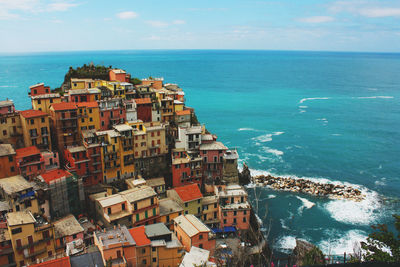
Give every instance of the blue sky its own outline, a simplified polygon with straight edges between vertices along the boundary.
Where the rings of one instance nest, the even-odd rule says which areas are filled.
[[[49,0],[0,0],[0,52],[64,51],[85,50],[165,49],[252,49],[297,50],[358,51],[400,52],[400,0],[382,0],[378,1],[362,0],[331,1],[327,0],[248,1],[224,0],[133,1]]]

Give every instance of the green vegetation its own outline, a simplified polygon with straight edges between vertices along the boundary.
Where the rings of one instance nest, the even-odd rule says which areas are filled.
[[[302,260],[303,265],[308,266],[325,264],[325,260],[324,256],[322,252],[318,247],[314,246],[312,249],[305,254]]]
[[[111,66],[107,67],[100,65],[89,64],[89,65],[84,64],[82,67],[78,67],[75,69],[71,66],[68,71],[64,78],[64,83],[69,83],[71,78],[89,78],[96,79],[109,80],[109,70],[113,67]]]
[[[134,85],[139,85],[143,82],[138,78],[131,78],[130,80],[130,84],[131,83]]]
[[[395,233],[389,231],[387,225],[381,224],[370,226],[376,231],[368,235],[367,242],[361,242],[361,248],[365,251],[364,260],[367,261],[390,262],[400,262],[400,215],[392,215],[395,219],[395,223],[394,225],[397,232],[397,236]]]

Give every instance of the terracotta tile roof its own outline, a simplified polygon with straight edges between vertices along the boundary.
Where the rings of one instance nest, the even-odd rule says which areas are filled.
[[[20,111],[20,114],[25,118],[31,118],[44,116],[48,116],[48,114],[44,112],[39,110],[35,110],[31,109],[32,110],[28,110]]]
[[[56,169],[43,174],[41,174],[41,176],[44,180],[45,182],[49,184],[50,182],[58,179],[64,177],[68,177],[72,175],[71,173],[65,170],[60,169]]]
[[[141,246],[150,245],[151,243],[151,242],[147,237],[145,233],[145,228],[144,226],[141,226],[130,229],[128,230],[135,241],[137,246]]]
[[[174,189],[177,193],[182,201],[185,202],[186,202],[202,198],[203,197],[197,184],[189,184],[191,185],[187,185],[179,187],[174,188]]]
[[[134,99],[136,104],[151,104],[151,99],[149,98],[138,98]]]
[[[68,256],[65,257],[51,260],[36,264],[32,265],[29,266],[33,267],[67,267],[71,267],[70,261]]]
[[[80,102],[75,104],[79,107],[97,108],[98,107],[98,103],[94,101],[90,102]]]
[[[187,109],[186,110],[178,111],[176,113],[177,116],[188,115],[192,114],[191,113],[191,110]]]
[[[60,103],[56,103],[51,105],[55,111],[70,110],[76,109],[77,108],[75,103],[62,102]]]
[[[21,158],[38,154],[40,154],[40,150],[35,146],[31,146],[29,147],[21,148],[16,150],[16,157],[17,159]]]

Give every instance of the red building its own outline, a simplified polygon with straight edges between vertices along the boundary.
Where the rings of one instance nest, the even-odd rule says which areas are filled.
[[[121,124],[125,123],[126,119],[126,111],[125,106],[121,98],[114,98],[112,99],[102,100],[99,102],[100,114],[100,130],[103,131],[111,129],[115,125]]]
[[[202,184],[202,157],[192,157],[187,154],[187,152],[182,149],[175,149],[172,153],[172,169],[173,183],[173,187],[181,186],[189,184],[196,183],[200,185]]]
[[[224,154],[227,149],[222,143],[214,140],[210,141],[202,141],[199,150],[201,155],[203,159],[203,168],[202,166],[203,173],[203,179],[206,184],[219,184],[223,177],[223,158]]]
[[[120,69],[113,69],[109,71],[109,77],[110,81],[128,82],[130,82],[130,74],[127,74],[124,70]]]
[[[137,106],[137,118],[138,120],[142,120],[144,122],[151,122],[152,120],[152,103],[150,98],[138,98],[134,100]]]
[[[20,174],[26,178],[30,179],[34,178],[39,175],[45,173],[46,169],[45,168],[45,161],[41,154],[40,150],[35,146],[32,146],[24,148],[18,149],[17,148],[16,153],[17,167]]]
[[[44,86],[44,83],[38,83],[40,84],[33,85],[29,87],[30,89],[29,95],[32,96],[47,94],[49,94],[51,91],[49,86]]]

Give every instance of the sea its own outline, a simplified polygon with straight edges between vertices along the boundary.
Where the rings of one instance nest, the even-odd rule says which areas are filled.
[[[400,212],[400,54],[377,53],[286,51],[191,50],[138,50],[132,51],[96,51],[8,54],[0,54],[0,99],[12,99],[19,110],[32,108],[27,92],[30,85],[43,82],[53,88],[60,86],[70,66],[75,67],[90,63],[122,68],[137,78],[154,77],[163,77],[166,83],[177,83],[186,93],[186,105],[195,109],[199,120],[229,148],[236,148],[240,156],[240,168],[245,161],[254,175],[263,174],[311,179],[315,181],[350,185],[362,190],[366,200],[361,202],[334,200],[297,193],[281,192],[250,184],[248,188],[250,199],[263,225],[264,232],[277,254],[288,252],[296,245],[296,238],[304,239],[319,246],[325,254],[336,255],[351,253],[358,242],[363,241],[372,230],[370,225],[381,223],[393,225],[392,215]]]

